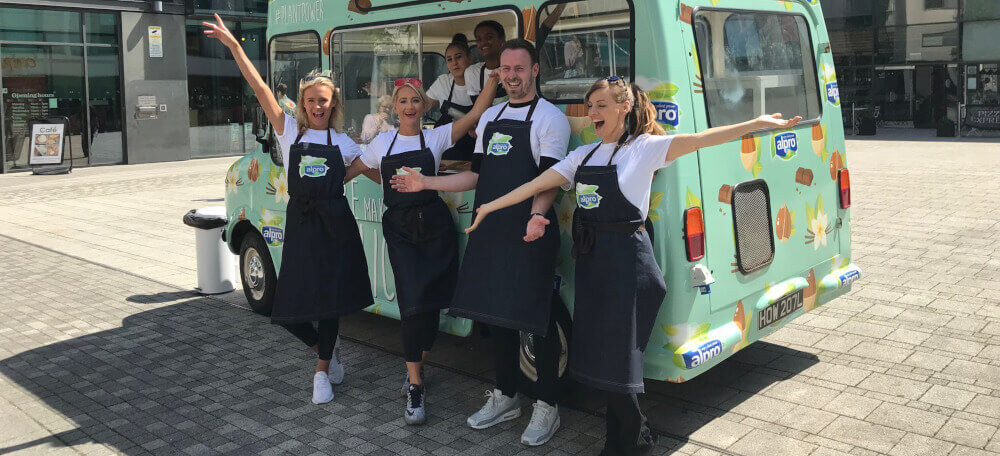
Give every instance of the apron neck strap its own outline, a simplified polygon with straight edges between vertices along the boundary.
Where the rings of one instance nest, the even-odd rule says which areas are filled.
[[[618,152],[624,144],[624,143],[627,138],[628,134],[626,131],[618,141],[612,153],[607,162],[606,166],[610,165],[614,157]],[[592,149],[584,159],[581,163],[581,167],[582,166],[586,165],[594,154],[603,144],[602,142]]]
[[[398,129],[392,140],[386,153],[386,157],[387,156],[391,155],[394,145],[399,134]],[[421,150],[426,149],[426,146],[423,133],[422,134],[422,130],[419,135]]]
[[[293,144],[298,144],[303,136],[305,134],[301,132],[297,135],[297,136]]]
[[[451,103],[454,90],[456,83],[454,79],[453,78],[449,92],[448,97],[446,101]]]
[[[530,103],[530,107],[527,115],[524,121],[529,122],[538,103],[539,99],[536,94],[536,96]],[[508,100],[503,106],[494,119],[494,121],[499,120],[505,110],[510,106],[510,102]]]
[[[332,146],[332,139],[329,127],[326,131],[327,139],[329,147],[330,146]]]

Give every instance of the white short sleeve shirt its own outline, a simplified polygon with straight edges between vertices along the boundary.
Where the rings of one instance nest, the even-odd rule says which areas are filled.
[[[553,104],[542,98],[538,102],[532,117],[530,137],[533,157],[538,165],[541,156],[549,157],[558,160],[565,159],[571,133],[569,122],[563,112]],[[482,140],[486,125],[497,117],[498,113],[503,110],[499,119],[525,120],[530,109],[529,103],[508,106],[507,102],[488,108],[480,118],[476,129],[477,137],[474,153],[483,154]]]
[[[377,135],[368,145],[361,157],[362,162],[371,169],[379,169],[383,158],[391,151],[387,150],[392,144],[392,154],[398,154],[420,149],[420,136],[395,136],[398,130],[394,129]],[[434,157],[436,167],[440,165],[441,157],[445,151],[454,145],[451,140],[452,132],[452,124],[450,123],[433,129],[422,130],[425,143],[430,150]],[[393,145],[393,137],[397,139]]]
[[[298,135],[298,125],[294,118],[285,113],[284,120],[285,120],[284,131],[282,135],[276,135],[281,151],[284,166],[288,166],[290,158],[290,148]],[[362,152],[360,148],[350,137],[343,133],[339,133],[331,129],[330,132],[330,138],[333,145],[339,146],[344,162],[345,166],[349,165],[356,158],[361,155]],[[316,144],[327,144],[327,130],[321,130],[307,129],[300,142],[306,142]]]

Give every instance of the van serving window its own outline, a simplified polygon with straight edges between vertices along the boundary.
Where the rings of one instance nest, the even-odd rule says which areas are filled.
[[[539,78],[541,95],[554,102],[580,102],[595,80],[610,76],[619,76],[631,82],[633,73],[632,58],[634,52],[631,28],[631,4],[626,0],[581,0],[575,1],[546,3],[539,11],[536,39],[540,60],[540,73]]]
[[[296,33],[273,36],[268,47],[268,78],[272,91],[278,99],[279,104],[284,112],[294,116],[295,105],[298,101],[298,91],[299,81],[310,72],[321,67],[321,52],[319,35],[313,31]],[[271,141],[270,151],[273,162],[282,166],[281,155],[276,141]],[[279,87],[286,90],[282,96]]]
[[[696,40],[705,87],[705,94],[710,125],[716,126],[732,124],[767,113],[782,113],[787,117],[799,115],[806,119],[816,119],[821,115],[816,65],[814,61],[807,21],[802,15],[758,12],[740,12],[699,9],[696,13]]]

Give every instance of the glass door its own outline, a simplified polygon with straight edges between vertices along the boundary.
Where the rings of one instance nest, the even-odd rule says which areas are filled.
[[[29,124],[32,119],[51,116],[63,116],[69,119],[68,137],[69,145],[65,157],[74,160],[74,166],[87,165],[87,155],[83,135],[85,120],[83,110],[85,105],[83,48],[79,46],[2,44],[0,48],[0,55],[4,63],[1,80],[4,121],[3,133],[5,170],[28,169],[29,135]]]

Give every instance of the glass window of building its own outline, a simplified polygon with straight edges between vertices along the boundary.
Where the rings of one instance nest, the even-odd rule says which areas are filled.
[[[28,9],[0,7],[0,40],[7,41],[71,43],[82,43],[81,13],[77,12],[36,9]]]
[[[731,124],[766,113],[780,112],[789,117],[799,115],[806,119],[814,119],[820,116],[818,81],[806,19],[800,15],[702,10],[697,13],[714,32],[713,39],[707,42],[698,41],[697,46],[705,82],[705,92],[710,124],[714,126]],[[712,73],[704,72],[711,65]]]

